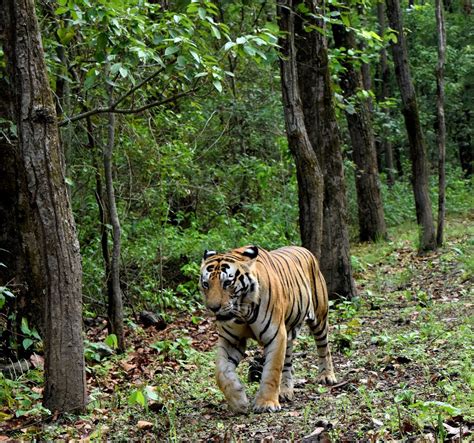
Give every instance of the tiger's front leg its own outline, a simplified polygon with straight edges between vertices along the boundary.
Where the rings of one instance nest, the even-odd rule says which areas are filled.
[[[281,409],[279,401],[280,384],[285,356],[287,335],[285,328],[280,328],[269,342],[264,344],[265,359],[260,386],[259,390],[256,397],[254,408],[254,412],[275,412]]]
[[[246,339],[239,340],[233,343],[223,337],[219,337],[217,348],[216,375],[218,386],[225,396],[231,410],[236,413],[247,413],[249,404],[244,387],[241,383],[236,373],[236,368],[245,355]]]

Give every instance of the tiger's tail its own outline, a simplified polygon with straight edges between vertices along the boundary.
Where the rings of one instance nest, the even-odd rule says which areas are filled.
[[[314,316],[307,321],[308,325],[316,343],[317,348],[319,372],[318,381],[326,384],[331,385],[336,383],[336,378],[334,372],[328,337],[329,328],[328,313],[329,306],[327,288],[324,277],[315,259],[313,266],[312,275],[316,276],[313,283],[313,300]]]

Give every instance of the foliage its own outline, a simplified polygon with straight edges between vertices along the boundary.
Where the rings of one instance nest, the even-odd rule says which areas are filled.
[[[22,375],[16,380],[10,380],[0,373],[0,417],[1,421],[6,421],[14,417],[39,417],[51,413],[41,405],[42,391],[41,387],[43,380],[42,372],[38,370],[32,370]]]

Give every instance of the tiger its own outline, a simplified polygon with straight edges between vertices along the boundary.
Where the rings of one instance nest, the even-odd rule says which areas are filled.
[[[259,387],[253,406],[254,413],[281,411],[281,402],[294,400],[294,387],[292,363],[293,342],[304,322],[308,325],[317,346],[319,373],[317,381],[330,385],[336,382],[328,340],[328,298],[326,284],[317,260],[311,252],[303,247],[289,246],[270,251],[251,244],[222,254],[212,250],[206,250],[202,259],[199,284],[206,306],[215,316],[218,334],[216,358],[216,377],[218,386],[224,395],[231,411],[238,414],[247,414],[250,405],[244,388],[236,373],[236,368],[244,357],[248,339],[254,339],[264,348],[264,363]]]

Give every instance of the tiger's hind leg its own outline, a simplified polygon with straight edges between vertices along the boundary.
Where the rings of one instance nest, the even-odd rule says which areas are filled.
[[[288,337],[283,368],[282,372],[280,388],[279,397],[280,402],[287,402],[293,401],[294,397],[294,389],[293,374],[292,361],[293,341],[293,337]]]
[[[328,325],[327,316],[325,316],[323,321],[319,322],[315,319],[307,322],[311,332],[315,340],[317,348],[318,358],[319,374],[317,378],[317,381],[331,386],[337,382],[334,372],[331,354],[328,341]]]

